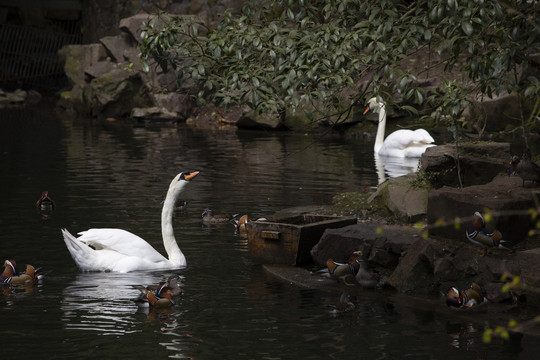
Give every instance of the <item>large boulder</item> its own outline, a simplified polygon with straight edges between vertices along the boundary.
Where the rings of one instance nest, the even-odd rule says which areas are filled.
[[[131,35],[130,35],[122,31],[119,35],[113,36],[108,36],[100,39],[100,43],[102,44],[111,60],[117,63],[122,63],[126,61],[126,57],[125,54],[128,49],[136,48],[138,45]]]
[[[131,38],[139,44],[141,43],[140,32],[141,34],[142,26],[143,22],[151,20],[151,15],[145,13],[141,13],[130,17],[126,18],[120,20],[119,26],[122,31],[130,35]]]
[[[107,55],[105,48],[100,44],[90,44],[86,45],[69,45],[65,46],[59,50],[59,56],[64,62],[64,71],[71,85],[77,85],[82,87],[86,84],[85,77],[85,71],[91,66],[106,59]]]
[[[482,142],[476,143],[470,143],[464,142],[459,144],[459,155],[460,173],[462,185],[465,186],[484,184],[490,181],[497,175],[506,172],[509,166],[509,161],[511,156],[509,143]],[[428,148],[421,158],[421,164],[422,168],[426,173],[433,187],[438,188],[444,185],[458,187],[459,183],[457,168],[457,153],[455,144],[448,144]]]
[[[163,108],[159,107],[147,107],[145,108],[133,108],[131,112],[131,118],[135,120],[142,121],[149,121],[153,122],[166,121],[175,121],[179,120],[177,113],[171,112]]]
[[[371,204],[377,201],[384,206],[399,220],[407,222],[415,222],[423,220],[426,215],[428,192],[427,187],[416,187],[411,184],[416,179],[416,175],[411,174],[409,175],[392,178],[380,185],[375,193],[368,198],[368,203]]]
[[[192,81],[182,84],[182,94],[178,94],[178,78],[175,71],[164,72],[151,61],[149,65],[150,72],[142,72],[143,67],[139,55],[140,34],[142,22],[150,18],[148,14],[139,14],[121,21],[120,26],[121,31],[118,35],[102,37],[98,44],[82,45],[72,45],[62,48],[59,53],[65,62],[64,68],[72,87],[70,91],[64,91],[58,105],[67,110],[72,110],[85,115],[113,117],[129,116],[134,108],[139,108],[133,113],[136,118],[140,116],[146,118],[184,120],[190,116],[195,105],[190,96],[194,93]],[[163,107],[162,111],[156,111],[155,107]]]
[[[327,260],[331,258],[339,262],[345,262],[350,253],[354,251],[361,250],[366,257],[375,265],[388,268],[392,268],[397,265],[397,261],[404,251],[414,242],[421,237],[421,231],[408,227],[394,226],[375,223],[362,223],[335,229],[326,229],[318,243],[312,248],[311,253],[313,260],[319,265],[324,266]]]
[[[130,115],[133,108],[151,106],[152,102],[147,90],[142,81],[139,73],[119,68],[102,75],[92,80],[83,90],[85,102],[89,113],[93,116],[126,116]]]
[[[480,256],[479,248],[474,247],[464,240],[460,241],[444,240],[436,240],[428,238],[421,238],[409,247],[406,253],[401,259],[386,283],[401,292],[420,294],[439,294],[454,286],[461,288],[466,288],[473,282],[478,283],[487,293],[487,297],[494,301],[501,301],[507,299],[510,295],[501,293],[501,279],[504,274],[520,275],[521,271],[519,264],[509,252],[502,250],[484,257]],[[540,260],[540,256],[536,259]]]
[[[486,131],[491,132],[498,132],[516,128],[522,125],[520,116],[523,112],[523,103],[516,92],[509,94],[505,93],[491,98],[483,97],[482,100],[474,102],[463,114],[464,118],[474,126],[480,132]]]
[[[472,215],[477,211],[484,212],[486,208],[492,212],[493,220],[486,225],[488,230],[495,228],[502,232],[503,238],[515,244],[525,239],[529,231],[536,225],[527,209],[536,208],[534,197],[538,198],[538,190],[523,188],[521,178],[514,176],[499,176],[488,184],[471,186],[461,189],[447,186],[430,191],[428,198],[427,219],[430,226],[430,234],[447,238],[460,239],[465,239],[465,229],[472,220]],[[461,223],[455,223],[459,217]]]
[[[274,130],[283,129],[285,126],[281,115],[273,112],[263,113],[260,114],[255,111],[245,111],[237,120],[236,125],[240,128],[257,129],[261,129]]]

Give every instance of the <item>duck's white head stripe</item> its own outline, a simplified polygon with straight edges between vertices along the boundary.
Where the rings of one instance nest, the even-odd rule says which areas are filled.
[[[478,211],[473,214],[478,217],[479,217],[484,225],[485,225],[485,221],[483,217],[480,212],[479,213]]]

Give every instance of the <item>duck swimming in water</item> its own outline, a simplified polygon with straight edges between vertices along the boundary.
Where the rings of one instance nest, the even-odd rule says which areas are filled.
[[[446,303],[448,307],[461,308],[468,307],[472,307],[483,303],[487,299],[483,296],[483,292],[479,285],[472,283],[468,289],[462,290],[456,287],[451,287],[446,295]]]
[[[36,208],[42,216],[43,219],[47,219],[52,213],[55,209],[56,205],[55,203],[49,195],[47,190],[46,190],[42,192],[41,196],[35,204]]]
[[[56,206],[55,203],[49,195],[47,190],[46,190],[42,192],[41,196],[36,203],[36,207],[41,209],[42,211],[46,210],[50,211],[54,210],[55,206]]]
[[[133,286],[141,292],[140,296],[135,301],[139,306],[168,307],[172,306],[176,304],[175,298],[181,294],[182,290],[179,285],[179,275],[173,275],[168,278],[167,282],[162,282],[158,285],[154,286]]]
[[[5,260],[3,267],[4,267],[4,270],[0,276],[0,282],[6,284],[33,284],[37,278],[36,273],[35,267],[27,263],[26,268],[24,273],[19,274],[16,269],[16,262],[13,260]]]
[[[202,215],[203,223],[207,225],[214,224],[218,224],[233,223],[233,220],[234,216],[222,214],[218,214],[214,215],[213,211],[209,208],[206,208],[202,213]]]

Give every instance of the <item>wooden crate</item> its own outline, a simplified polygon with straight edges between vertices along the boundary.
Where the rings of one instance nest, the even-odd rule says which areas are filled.
[[[281,264],[298,265],[312,262],[310,251],[314,245],[318,243],[325,229],[332,228],[338,228],[357,223],[357,219],[353,217],[335,216],[307,214],[276,220],[276,222],[267,221],[259,222],[248,222],[247,227],[248,245],[253,261],[266,264]]]

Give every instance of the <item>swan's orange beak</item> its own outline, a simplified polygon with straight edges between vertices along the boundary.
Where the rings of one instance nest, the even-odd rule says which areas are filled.
[[[190,174],[185,174],[184,178],[185,178],[186,181],[190,181],[191,180],[199,174],[199,171],[194,171],[192,172],[188,173]]]
[[[368,105],[364,111],[363,114],[364,115],[370,110],[370,106]]]

